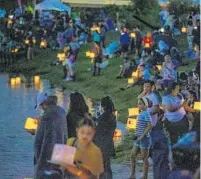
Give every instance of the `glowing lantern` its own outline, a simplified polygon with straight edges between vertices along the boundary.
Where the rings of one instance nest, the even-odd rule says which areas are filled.
[[[133,84],[134,83],[134,79],[133,78],[129,78],[128,80],[128,84]]]
[[[36,44],[36,39],[32,39],[33,44]]]
[[[132,77],[138,77],[138,71],[136,71],[132,73]]]
[[[10,85],[15,85],[16,83],[16,79],[15,78],[11,78],[10,83],[12,84]]]
[[[184,33],[187,33],[187,28],[183,26],[181,30],[183,34]]]
[[[91,52],[90,54],[89,50],[87,53],[86,51],[86,57],[90,57]]]
[[[34,83],[37,83],[35,84],[40,83],[40,76],[34,76]]]
[[[119,143],[120,142],[122,138],[120,137],[113,137],[113,141],[116,143]]]
[[[16,80],[16,84],[20,84],[21,82],[21,78],[20,77],[16,77],[15,82]]]
[[[36,130],[38,127],[38,120],[34,118],[27,118],[25,124],[24,128],[28,130]]]
[[[136,38],[136,34],[135,33],[131,33],[130,35],[132,38]]]
[[[196,110],[200,110],[200,102],[194,102],[194,109]]]
[[[8,21],[8,24],[12,24],[13,22],[10,18]]]
[[[129,108],[128,111],[129,116],[138,116],[139,114],[139,109],[137,108]]]
[[[146,48],[150,48],[151,47],[150,43],[145,43],[144,47]]]
[[[47,47],[47,42],[44,40],[42,40],[40,44],[40,47],[45,48]]]
[[[162,67],[161,65],[156,65],[156,66],[159,71],[163,68]]]
[[[137,121],[138,120],[129,118],[127,122],[127,128],[130,129],[136,129]]]
[[[27,44],[29,44],[29,40],[27,38],[25,41],[25,44],[29,45]]]
[[[95,58],[95,53],[90,53],[90,58]]]
[[[93,27],[92,26],[91,31],[96,31],[100,32],[100,27]]]
[[[60,61],[64,61],[66,57],[65,53],[59,53],[58,52],[57,57],[59,60]]]
[[[122,131],[118,129],[116,129],[114,133],[114,137],[121,137],[122,135]]]
[[[164,27],[163,29],[162,27],[160,30],[161,33],[164,33],[165,31]]]

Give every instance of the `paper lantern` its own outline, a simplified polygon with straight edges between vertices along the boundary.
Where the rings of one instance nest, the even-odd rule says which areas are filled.
[[[131,116],[138,116],[139,114],[139,109],[137,108],[129,108],[128,111],[128,115]]]
[[[117,143],[121,142],[122,138],[123,137],[113,137],[113,141],[116,143]]]
[[[15,78],[11,78],[10,81],[11,85],[15,85],[16,83],[16,79]]]
[[[137,79],[138,75],[138,71],[136,71],[132,73],[132,77],[136,77]]]
[[[25,44],[29,45],[27,44],[29,44],[29,40],[27,38],[25,41]]]
[[[34,76],[34,83],[40,83],[40,76]]]
[[[28,130],[36,130],[38,127],[38,120],[34,118],[27,118],[25,124],[24,128]]]
[[[150,48],[151,47],[150,43],[145,43],[144,47],[146,48]]]
[[[157,69],[160,71],[162,69],[162,65],[156,65]]]
[[[90,53],[91,54],[88,50],[86,53],[86,57],[90,57]]]
[[[132,38],[136,38],[136,34],[135,33],[131,33],[130,35]]]
[[[65,53],[59,53],[58,52],[57,57],[59,60],[60,61],[64,61],[66,57]]]
[[[17,77],[15,78],[16,84],[20,84],[21,82],[21,78],[19,77]]]
[[[187,28],[183,26],[181,30],[183,34],[184,33],[187,33]]]
[[[95,53],[90,53],[90,58],[95,58]]]
[[[164,33],[165,31],[164,27],[163,29],[162,27],[160,30],[161,33]]]
[[[44,39],[42,42],[41,40],[40,47],[46,48],[47,47],[47,43]]]
[[[134,83],[134,79],[133,78],[129,78],[128,80],[128,84],[133,84]]]
[[[134,119],[128,118],[127,122],[127,126],[125,126],[129,129],[136,129],[137,121],[137,119]]]
[[[122,135],[122,131],[118,129],[116,129],[114,133],[114,137],[121,137]]]
[[[32,39],[33,44],[36,44],[36,39]]]
[[[200,102],[194,102],[194,108],[195,110],[199,110],[200,112]]]
[[[12,24],[13,22],[10,18],[8,21],[8,24]]]

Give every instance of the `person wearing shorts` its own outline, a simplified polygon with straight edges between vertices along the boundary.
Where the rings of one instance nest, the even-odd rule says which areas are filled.
[[[135,179],[135,174],[136,160],[137,156],[141,151],[143,162],[143,175],[142,179],[147,179],[148,175],[149,161],[148,163],[149,151],[152,143],[151,140],[150,132],[152,128],[151,121],[151,117],[148,111],[147,110],[148,107],[150,107],[150,102],[148,98],[147,97],[143,97],[139,99],[138,103],[138,107],[141,112],[138,117],[137,119],[137,123],[135,133],[137,139],[132,150],[131,157],[131,172],[130,179]]]
[[[127,53],[129,49],[130,41],[130,37],[128,33],[127,34],[127,29],[125,28],[123,28],[122,31],[120,38],[120,44],[121,48],[120,49],[122,54]]]

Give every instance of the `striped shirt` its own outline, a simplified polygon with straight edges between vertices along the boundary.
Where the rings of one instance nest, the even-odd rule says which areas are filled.
[[[139,115],[137,119],[136,131],[135,132],[136,136],[138,136],[142,135],[147,127],[149,122],[151,122],[151,117],[148,111],[142,111]],[[146,135],[149,136],[149,133]]]

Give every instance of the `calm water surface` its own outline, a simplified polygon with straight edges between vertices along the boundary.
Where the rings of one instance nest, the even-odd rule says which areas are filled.
[[[10,85],[10,78],[8,74],[0,73],[0,179],[21,179],[28,178],[33,176],[33,148],[34,136],[27,133],[24,129],[24,124],[27,117],[35,117],[39,115],[39,111],[34,110],[36,94],[40,91],[46,91],[50,95],[57,95],[58,99],[58,104],[66,110],[68,105],[69,97],[69,93],[64,93],[61,89],[57,88],[53,89],[47,80],[41,80],[40,83],[34,84],[32,79],[28,79],[28,80],[23,77],[20,78],[27,83],[21,83],[17,85]],[[94,110],[92,101],[88,97],[87,102],[89,106],[90,112],[97,112],[97,109]],[[122,123],[118,123],[118,128],[122,130],[123,134],[127,133]],[[121,143],[123,138],[120,138],[117,142],[117,144]]]

